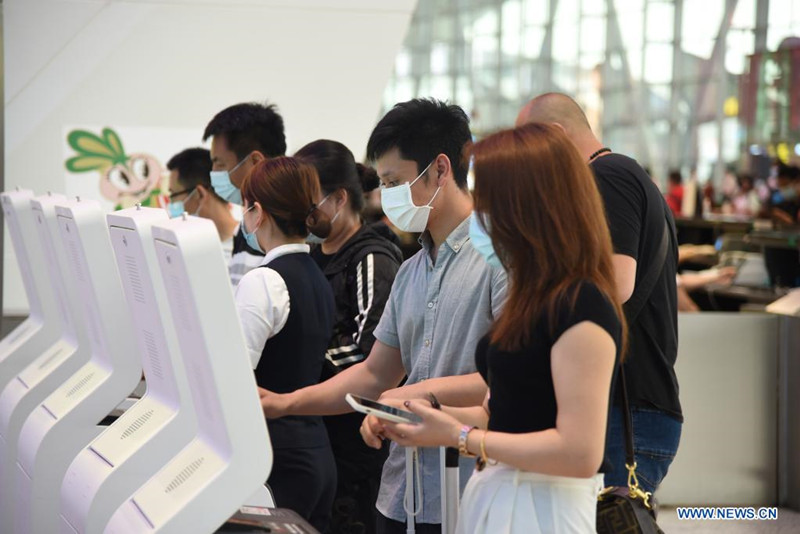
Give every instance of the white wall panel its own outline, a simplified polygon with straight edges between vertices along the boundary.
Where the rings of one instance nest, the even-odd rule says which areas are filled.
[[[417,0],[143,0],[139,1],[9,0],[3,3],[5,36],[6,188],[24,185],[38,192],[65,190],[65,126],[93,125],[117,128],[194,129],[198,146],[204,126],[218,110],[240,101],[268,101],[277,104],[285,120],[290,154],[310,140],[325,137],[342,141],[361,159],[367,138],[380,113],[382,94]],[[5,252],[4,313],[24,313],[26,306],[13,252],[7,243]],[[127,152],[158,151],[157,147],[125,146]]]

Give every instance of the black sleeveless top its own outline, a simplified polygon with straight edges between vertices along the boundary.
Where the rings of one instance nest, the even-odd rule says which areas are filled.
[[[593,322],[609,333],[616,345],[615,365],[609,390],[609,398],[616,376],[620,354],[621,324],[611,303],[592,282],[584,282],[578,289],[574,306],[565,300],[557,305],[556,324],[552,325],[546,317],[540,317],[533,325],[533,338],[530,344],[515,352],[503,351],[490,342],[488,334],[480,340],[476,348],[476,367],[490,388],[488,429],[507,433],[524,433],[540,431],[556,427],[557,406],[551,368],[551,351],[553,346],[567,329],[583,321]],[[608,472],[609,462],[604,458],[600,472]]]
[[[306,253],[290,253],[277,258],[262,267],[269,267],[278,273],[286,284],[290,302],[290,310],[286,323],[279,333],[267,340],[255,372],[257,384],[261,387],[277,393],[287,393],[319,382],[326,351],[330,340],[334,318],[334,299],[330,285],[312,258]],[[327,433],[321,417],[311,416],[287,416],[267,422],[273,448],[315,447],[328,445]]]

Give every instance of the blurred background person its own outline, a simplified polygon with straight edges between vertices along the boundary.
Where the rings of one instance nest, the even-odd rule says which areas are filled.
[[[676,170],[669,171],[668,180],[668,189],[665,197],[667,204],[675,216],[680,216],[682,208],[684,192],[683,187],[683,180],[680,171]]]
[[[772,191],[770,199],[770,214],[774,221],[782,225],[791,225],[798,224],[798,214],[800,211],[800,169],[796,166],[779,164],[777,175],[777,188]]]
[[[748,173],[742,173],[737,176],[738,186],[738,190],[734,195],[732,199],[732,208],[734,214],[749,217],[757,217],[762,209],[762,205],[761,200],[754,186],[754,179],[752,175]]]

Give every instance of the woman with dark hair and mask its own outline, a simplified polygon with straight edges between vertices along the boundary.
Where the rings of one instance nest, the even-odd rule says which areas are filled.
[[[248,246],[266,255],[260,266],[245,274],[236,289],[236,301],[258,387],[287,393],[319,382],[334,321],[334,300],[330,285],[309,253],[309,246],[304,242],[309,232],[322,237],[330,233],[331,221],[317,205],[320,194],[319,178],[313,166],[293,158],[279,157],[258,162],[242,184],[244,207],[242,226]],[[336,469],[326,429],[321,417],[305,416],[288,416],[267,421],[274,454],[273,466],[268,482],[278,506],[296,511],[321,532],[327,531],[336,484]]]
[[[334,292],[336,308],[333,332],[327,351],[323,379],[327,378],[365,359],[375,341],[373,331],[378,324],[402,259],[400,250],[390,239],[393,235],[387,226],[365,225],[361,215],[365,204],[364,193],[377,188],[380,183],[377,174],[372,168],[356,163],[352,152],[341,143],[329,140],[317,140],[301,148],[294,156],[316,167],[322,189],[316,205],[332,222],[330,233],[325,240],[312,231],[310,240],[317,243],[310,254],[323,271]],[[338,486],[331,519],[331,533],[372,532],[375,521],[375,507],[383,464],[388,454],[388,444],[378,451],[366,446],[360,436],[359,429],[364,415],[351,413],[325,417],[338,472]]]

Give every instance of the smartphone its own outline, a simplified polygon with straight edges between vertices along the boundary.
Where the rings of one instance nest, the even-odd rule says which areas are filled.
[[[397,423],[422,423],[422,418],[416,414],[408,411],[399,409],[380,403],[376,401],[347,393],[344,400],[355,410],[362,413],[375,416],[385,420]]]

